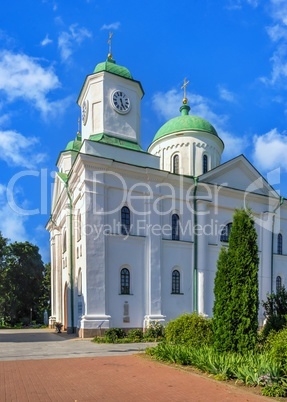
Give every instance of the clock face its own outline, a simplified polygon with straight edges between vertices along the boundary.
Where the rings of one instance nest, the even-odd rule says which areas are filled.
[[[112,93],[111,100],[112,105],[117,112],[123,114],[125,114],[129,112],[131,107],[131,103],[130,100],[127,95],[123,92],[119,90],[117,90]]]
[[[82,109],[82,121],[84,125],[87,123],[88,113],[88,100],[86,100],[83,102]]]

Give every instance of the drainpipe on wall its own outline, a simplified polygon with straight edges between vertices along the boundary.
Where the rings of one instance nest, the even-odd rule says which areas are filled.
[[[194,256],[193,263],[194,261],[193,276],[193,303],[194,311],[197,312],[198,310],[198,282],[197,273],[198,251],[198,237],[196,229],[194,232]],[[198,177],[194,177],[194,182],[193,203],[194,223],[194,227],[197,227],[197,211],[196,196],[198,185]]]
[[[278,204],[274,210],[273,212],[274,214],[272,217],[272,229],[271,248],[271,293],[273,293],[273,277],[274,259],[274,255],[273,251],[274,243],[274,230],[275,218],[275,214],[278,208],[282,205],[284,201],[284,197],[280,196]]]

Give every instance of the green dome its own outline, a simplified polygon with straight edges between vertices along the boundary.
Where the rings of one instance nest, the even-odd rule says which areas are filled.
[[[79,152],[82,144],[81,138],[81,134],[79,133],[77,133],[77,135],[76,139],[69,142],[68,143],[65,149],[65,151],[75,151]]]
[[[106,71],[116,75],[124,77],[124,78],[133,79],[132,76],[130,72],[126,67],[120,66],[116,64],[115,60],[109,58],[104,62],[102,62],[98,64],[95,68],[94,73],[98,73],[104,71]]]
[[[180,109],[182,115],[171,119],[164,124],[157,132],[153,140],[153,142],[169,134],[187,131],[200,131],[209,133],[218,137],[218,135],[214,127],[207,121],[197,116],[189,115],[188,113],[191,108],[187,105],[183,105]]]

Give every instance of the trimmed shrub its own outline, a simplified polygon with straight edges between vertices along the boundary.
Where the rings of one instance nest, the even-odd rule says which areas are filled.
[[[258,294],[258,269],[259,263],[257,239],[257,234],[251,212],[243,209],[236,209],[234,214],[232,227],[229,238],[229,245],[227,251],[221,251],[218,261],[215,282],[214,293],[215,297],[213,313],[214,313],[214,346],[220,351],[228,351],[244,353],[255,349],[257,341],[258,319],[258,309],[259,305]]]
[[[141,342],[143,338],[143,330],[141,329],[132,329],[128,331],[127,337],[133,342]]]
[[[277,364],[281,364],[285,372],[286,372],[287,366],[287,328],[284,329],[278,332],[273,331],[269,333],[265,346],[272,360],[276,362]]]
[[[201,316],[196,313],[190,314],[184,314],[180,316],[176,319],[169,322],[165,329],[165,335],[166,341],[176,344],[181,344],[190,346],[194,346],[198,347],[204,345],[210,345],[212,341],[212,320],[205,318]]]
[[[163,325],[158,322],[153,322],[155,323],[150,323],[150,324],[147,328],[144,333],[144,340],[147,341],[156,341],[160,340],[164,338],[164,329]]]
[[[124,331],[120,328],[109,328],[105,333],[105,338],[107,342],[116,343],[118,339],[122,339],[125,338],[126,335]]]
[[[261,302],[265,310],[264,314],[266,318],[266,323],[262,330],[262,335],[263,339],[266,339],[270,331],[274,330],[275,332],[282,330],[286,326],[287,322],[287,291],[283,285],[278,292],[269,294],[267,296],[267,300]]]

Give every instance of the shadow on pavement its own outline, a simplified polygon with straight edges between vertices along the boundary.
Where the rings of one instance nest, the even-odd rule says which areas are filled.
[[[36,331],[32,333],[30,332],[25,333],[22,329],[21,331],[16,330],[5,333],[5,330],[0,332],[0,343],[16,343],[39,342],[55,342],[59,341],[59,342],[74,338],[76,336],[73,334],[64,336],[60,336],[63,334],[58,334],[55,332],[38,332]]]

